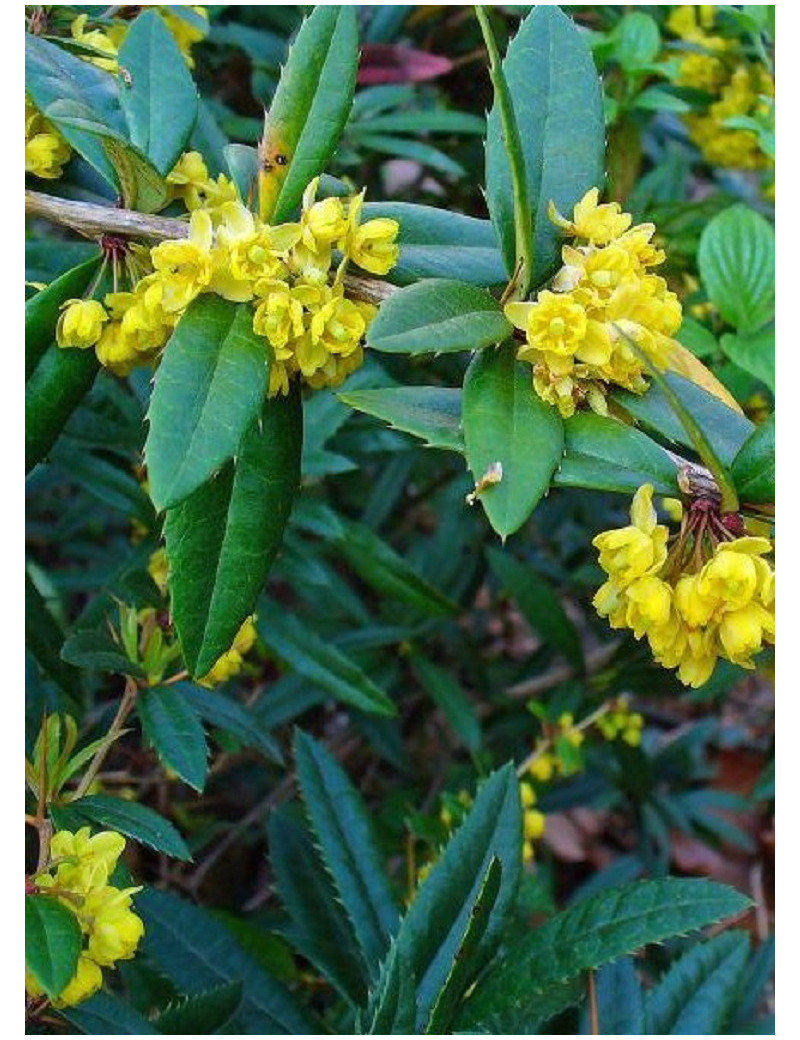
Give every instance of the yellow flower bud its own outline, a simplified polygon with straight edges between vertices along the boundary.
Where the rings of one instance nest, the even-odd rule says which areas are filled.
[[[56,328],[56,340],[59,347],[84,349],[94,346],[100,338],[105,324],[109,319],[108,313],[100,302],[95,300],[83,300],[71,299],[61,305],[61,312]]]

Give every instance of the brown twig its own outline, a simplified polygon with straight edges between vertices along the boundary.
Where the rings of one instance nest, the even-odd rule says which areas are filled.
[[[188,238],[190,226],[186,220],[141,213],[125,209],[59,198],[26,189],[25,198],[25,210],[28,215],[42,218],[59,225],[67,227],[88,238],[97,239],[104,235],[117,235],[151,241]],[[378,305],[396,291],[396,286],[379,280],[348,274],[344,279],[350,297],[361,301]]]
[[[591,1035],[598,1035],[600,1034],[596,987],[594,970],[590,969],[588,973],[588,997],[590,1020],[590,1027]]]
[[[136,681],[130,677],[126,677],[125,689],[116,713],[107,734],[107,738],[94,755],[75,792],[76,800],[85,794],[101,768],[110,749],[113,745],[116,737],[122,729],[129,713],[135,704],[138,688]]]

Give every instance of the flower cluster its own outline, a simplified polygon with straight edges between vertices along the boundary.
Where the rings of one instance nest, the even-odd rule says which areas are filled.
[[[173,190],[191,210],[188,238],[163,241],[148,252],[141,247],[125,248],[124,258],[132,283],[130,291],[106,293],[103,304],[91,299],[65,301],[55,337],[60,347],[94,348],[101,363],[119,374],[127,374],[134,366],[155,361],[187,307],[200,293],[214,293],[230,301],[253,303],[253,331],[265,340],[265,361],[270,353],[269,395],[288,392],[290,380],[298,375],[313,388],[338,385],[363,362],[362,340],[377,308],[346,296],[344,276],[350,262],[373,274],[386,274],[398,259],[397,222],[383,217],[361,222],[364,191],[349,199],[327,198],[316,202],[317,179],[305,191],[299,222],[271,226],[262,222],[238,200],[233,186],[223,177],[211,179],[200,156],[190,152],[170,176]]]
[[[101,987],[103,981],[102,968],[113,968],[116,962],[132,958],[144,932],[143,922],[131,908],[132,897],[141,887],[121,889],[109,883],[109,879],[125,846],[125,839],[118,832],[106,831],[91,836],[88,826],[76,832],[58,831],[51,840],[49,868],[34,877],[34,886],[37,891],[53,896],[76,916],[84,938],[84,945],[79,957],[76,973],[54,1003],[58,1007],[74,1005],[90,997]],[[43,996],[44,992],[33,975],[26,968],[26,992],[33,997]]]
[[[714,32],[715,13],[713,5],[681,5],[673,11],[668,21],[668,28],[690,48],[680,53],[676,81],[679,86],[697,89],[709,94],[709,101],[702,112],[687,113],[684,119],[692,139],[709,163],[731,168],[756,169],[772,165],[772,161],[760,148],[757,134],[751,129],[727,125],[733,117],[759,118],[767,115],[774,92],[774,80],[763,64],[751,61],[743,54],[738,39],[725,37]]]
[[[124,21],[105,22],[93,29],[86,28],[90,16],[85,13],[75,18],[70,25],[71,37],[82,47],[77,56],[115,75],[119,72],[118,53],[129,29],[129,24]],[[190,68],[194,66],[191,50],[192,46],[204,38],[207,30],[202,29],[198,23],[208,21],[206,8],[198,5],[187,5],[187,10],[196,17],[182,17],[171,6],[145,5],[154,6],[162,17]]]
[[[30,173],[40,178],[52,180],[59,178],[62,174],[64,165],[69,161],[72,153],[70,146],[59,132],[49,121],[45,119],[39,110],[26,94],[25,99],[25,173]]]
[[[533,862],[535,855],[534,843],[543,837],[546,827],[546,816],[536,808],[537,796],[535,789],[529,782],[523,780],[520,784],[520,796],[523,809],[523,862],[528,863]]]
[[[611,384],[642,394],[647,388],[644,354],[648,360],[662,368],[683,316],[678,297],[667,288],[665,280],[648,270],[664,261],[664,253],[650,244],[656,228],[653,224],[632,225],[632,218],[616,203],[598,204],[599,190],[593,187],[575,207],[572,220],[565,219],[551,205],[550,218],[574,241],[562,248],[563,265],[549,288],[539,292],[534,302],[511,302],[504,307],[507,318],[527,336],[517,356],[533,366],[533,385],[538,395],[568,417],[584,402],[601,415],[606,413],[606,392]]]
[[[635,494],[631,509],[631,525],[599,534],[592,542],[599,551],[599,563],[609,577],[596,594],[593,602],[599,614],[608,618],[611,628],[630,628],[638,640],[646,635],[655,660],[665,668],[677,668],[680,681],[695,688],[709,681],[719,657],[746,668],[754,668],[753,658],[766,643],[774,643],[774,569],[764,557],[772,551],[770,540],[762,537],[736,536],[740,529],[740,518],[719,517],[718,504],[699,500],[685,514],[681,530],[670,549],[668,528],[660,524],[652,503],[653,487],[645,484]]]
[[[631,711],[627,698],[621,697],[608,706],[608,710],[599,717],[596,722],[597,728],[606,740],[613,741],[618,739],[632,747],[638,747],[641,743],[644,720],[641,714]]]

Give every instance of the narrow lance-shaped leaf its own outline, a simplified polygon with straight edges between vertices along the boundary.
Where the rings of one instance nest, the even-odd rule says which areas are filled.
[[[25,88],[39,109],[44,111],[55,102],[72,101],[92,112],[96,120],[121,136],[125,134],[125,122],[118,103],[116,81],[111,75],[54,44],[32,33],[25,33]],[[61,123],[56,115],[55,121],[70,144],[115,188],[119,187],[118,178],[99,137],[74,126]]]
[[[251,309],[210,294],[198,297],[189,307],[169,341],[157,373],[148,414],[150,429],[145,449],[151,496],[158,509],[170,508],[182,502],[237,453],[244,434],[260,410],[267,387],[269,353],[265,341],[253,333]]]
[[[26,380],[28,379],[47,348],[55,338],[55,330],[62,303],[73,298],[81,298],[99,266],[99,255],[66,272],[27,300],[25,306],[25,350]]]
[[[65,424],[91,388],[99,369],[99,364],[93,350],[87,350],[60,348],[53,342],[45,351],[25,385],[25,457],[26,473],[45,457],[55,443]]]
[[[347,5],[323,6],[319,5],[303,24],[291,49],[266,118],[262,148],[262,166],[259,178],[259,206],[262,218],[277,223],[287,220],[299,204],[303,192],[310,181],[322,172],[338,143],[352,104],[358,63],[358,36],[355,7]]]
[[[690,950],[673,963],[668,972],[648,994],[646,1005],[647,1033],[658,1035],[716,1035],[726,1032],[726,1018],[737,998],[739,985],[749,955],[749,942],[746,934],[732,931],[721,934]]]
[[[385,301],[368,331],[368,345],[381,352],[415,354],[430,352],[439,353],[478,349],[501,342],[513,331],[498,302],[485,290],[450,279],[426,279],[396,292]]]
[[[352,925],[370,972],[376,973],[397,923],[398,912],[386,878],[385,867],[377,852],[367,811],[358,793],[343,770],[322,745],[298,730],[295,737],[294,748],[298,779],[310,822],[318,842],[321,856],[336,885],[340,900]]]
[[[505,272],[496,234],[491,222],[429,206],[398,202],[367,202],[363,210],[364,220],[382,217],[396,220],[399,225],[398,241],[400,252],[398,263],[387,276],[392,283],[404,285],[423,278],[451,278],[483,287],[499,285],[505,281]]]
[[[170,893],[148,889],[137,898],[137,908],[145,921],[145,932],[140,951],[183,993],[194,995],[225,984],[238,982],[242,983],[242,998],[231,1033],[274,1034],[303,1034],[317,1032],[315,1026],[283,984],[267,975],[236,941],[231,933],[211,914]]]
[[[397,715],[397,707],[381,688],[377,686],[351,658],[327,641],[322,639],[284,608],[278,608],[276,604],[263,602],[259,608],[257,624],[259,634],[268,647],[310,683],[346,704],[366,712],[382,715]]]
[[[58,997],[74,975],[82,943],[81,930],[76,915],[52,896],[35,894],[25,896],[25,962],[28,969],[51,998]]]
[[[533,389],[529,366],[516,362],[516,347],[510,343],[497,350],[487,350],[477,355],[470,364],[465,377],[463,395],[463,425],[468,465],[478,486],[486,482],[478,497],[494,530],[504,539],[523,524],[549,487],[551,478],[561,458],[564,439],[563,423],[555,409],[541,400]]]
[[[600,82],[586,37],[556,5],[537,5],[521,24],[509,47],[502,66],[510,91],[522,143],[529,198],[533,213],[534,256],[533,285],[539,285],[558,261],[560,250],[560,231],[547,219],[550,200],[566,215],[589,188],[603,186],[605,133]],[[486,148],[487,199],[492,220],[499,235],[508,275],[515,273],[513,197],[511,171],[502,137],[500,114],[496,105],[489,115]]]
[[[189,669],[194,676],[205,676],[221,655],[229,649],[243,621],[252,614],[281,540],[299,482],[302,439],[302,409],[297,386],[286,396],[265,401],[260,420],[253,424],[243,439],[235,465],[231,463],[177,507],[167,512],[165,534],[175,623]]]
[[[77,829],[87,824],[102,829],[113,829],[134,840],[177,859],[190,861],[191,855],[183,839],[171,822],[147,806],[107,795],[97,794],[84,797],[52,809],[53,819],[59,829]]]
[[[319,852],[306,828],[284,809],[270,814],[269,827],[270,864],[275,873],[277,890],[292,922],[283,932],[296,950],[313,964],[355,1006],[364,1002],[369,974],[356,940],[355,933],[338,897],[333,880],[327,872]]]
[[[733,461],[731,472],[741,498],[745,503],[760,504],[769,504],[775,502],[775,418],[773,414],[757,428],[745,442]]]
[[[548,991],[592,968],[596,968],[649,944],[689,932],[740,913],[748,907],[750,901],[731,888],[704,880],[666,878],[637,882],[601,892],[559,914],[512,945],[504,958],[485,975],[461,1013],[457,1024],[460,1029],[479,1028],[504,1033],[510,1021],[518,1021],[520,1012],[536,1016],[538,1002]]]
[[[453,962],[468,930],[470,918],[480,897],[486,875],[492,861],[497,859],[502,869],[501,885],[485,928],[477,940],[472,958],[473,972],[477,972],[495,952],[515,898],[521,869],[521,812],[517,779],[510,764],[489,777],[482,786],[465,821],[452,837],[430,873],[421,884],[395,936],[395,945],[411,967],[417,982],[416,1032],[423,1031],[453,969]]]
[[[463,437],[461,431],[461,388],[410,386],[347,391],[336,394],[340,400],[357,410],[376,417],[388,423],[392,427],[425,440],[426,446],[464,452]]]
[[[120,49],[119,62],[130,75],[120,80],[120,100],[130,130],[131,140],[151,160],[158,171],[165,175],[170,172],[190,138],[197,115],[197,93],[185,60],[160,14],[152,10],[142,12],[130,26]]]
[[[198,714],[187,700],[173,686],[152,687],[143,691],[137,701],[137,708],[145,735],[153,745],[160,759],[189,785],[199,792],[203,790],[208,766],[207,762],[208,752],[203,726]]]

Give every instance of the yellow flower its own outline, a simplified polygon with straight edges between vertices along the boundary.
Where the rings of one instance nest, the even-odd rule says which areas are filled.
[[[102,967],[112,967],[119,960],[132,958],[145,929],[143,923],[131,908],[132,896],[141,889],[135,887],[121,890],[107,883],[125,846],[125,840],[118,832],[107,831],[92,835],[88,826],[76,832],[59,831],[54,834],[50,847],[50,861],[46,869],[35,877],[34,882],[38,891],[50,891],[77,919],[86,943],[80,954],[75,975],[53,1003],[57,1008],[82,1003],[102,986]],[[42,991],[34,977],[26,969],[26,990],[32,996],[42,996]]]
[[[212,223],[208,213],[203,210],[196,210],[191,215],[189,236],[187,240],[164,241],[152,249],[151,256],[155,271],[163,275],[164,292],[162,305],[169,314],[184,310],[192,300],[210,284],[213,271],[211,252],[213,237]]]
[[[585,239],[592,245],[604,246],[620,236],[630,227],[632,220],[631,215],[622,212],[620,204],[615,202],[598,205],[599,189],[595,187],[590,189],[574,207],[573,220],[569,221],[560,216],[551,201],[548,215],[552,221],[575,237]]]
[[[199,681],[200,685],[209,687],[225,681],[238,673],[242,668],[244,656],[248,653],[254,644],[257,635],[254,622],[255,618],[251,616],[245,620],[236,635],[233,643],[229,650],[219,658],[210,671]]]
[[[574,356],[586,336],[587,328],[587,318],[585,310],[569,293],[558,294],[545,290],[540,293],[536,303],[510,303],[505,306],[506,317],[517,327],[525,331],[529,347],[522,347],[518,355],[524,360],[529,348],[565,356]]]
[[[79,914],[80,920],[90,922],[88,954],[97,965],[110,967],[119,960],[132,958],[144,933],[143,921],[131,910],[132,895],[141,889],[135,888],[120,890],[112,886],[93,889],[87,896]]]
[[[541,838],[545,831],[546,823],[546,819],[544,814],[536,810],[531,809],[525,811],[523,817],[523,833],[526,841],[533,842]]]
[[[634,580],[626,590],[628,604],[626,618],[627,626],[632,629],[636,638],[640,639],[647,631],[665,625],[669,619],[672,606],[672,591],[669,585],[657,577],[652,575]]]
[[[100,301],[71,299],[64,302],[61,306],[61,313],[56,328],[56,340],[59,347],[74,348],[88,348],[96,344],[101,335],[104,324],[110,319],[106,311]]]
[[[118,47],[102,29],[86,31],[85,27],[88,20],[88,14],[81,14],[72,21],[70,28],[73,39],[84,47],[97,52],[97,56],[89,54],[78,52],[78,56],[104,70],[116,74],[119,70],[117,58]]]
[[[71,148],[61,134],[42,115],[26,93],[25,98],[25,171],[43,179],[57,179],[62,175],[64,166],[72,156]]]
[[[624,587],[639,578],[654,574],[660,569],[666,558],[668,529],[657,523],[657,514],[652,504],[653,486],[645,483],[635,494],[631,508],[631,525],[625,528],[608,531],[595,537],[592,544],[600,550],[599,564],[614,580],[619,586]]]
[[[389,218],[376,218],[361,224],[360,219],[364,197],[364,190],[350,201],[348,216],[348,224],[344,249],[345,255],[358,266],[372,274],[385,275],[398,263],[400,249],[395,240],[400,231],[398,222]]]

